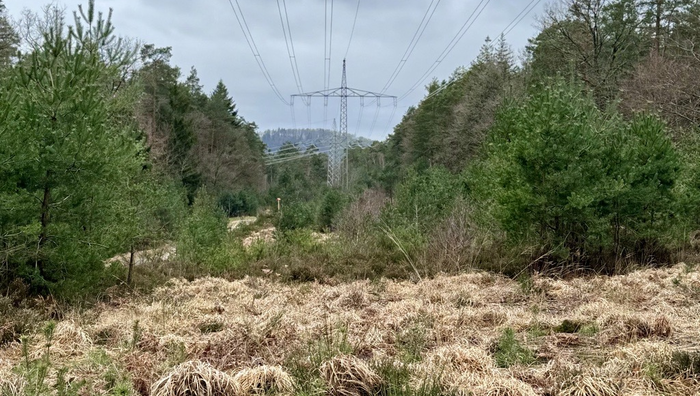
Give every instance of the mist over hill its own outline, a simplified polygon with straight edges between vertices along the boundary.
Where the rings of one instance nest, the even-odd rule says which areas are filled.
[[[269,151],[276,152],[280,147],[286,143],[290,143],[296,146],[302,151],[311,146],[316,146],[321,152],[325,152],[329,150],[333,140],[333,131],[321,128],[315,129],[288,129],[280,128],[273,130],[266,130],[259,135],[261,139]],[[364,147],[372,146],[373,141],[366,138],[347,135],[351,145],[358,145]]]

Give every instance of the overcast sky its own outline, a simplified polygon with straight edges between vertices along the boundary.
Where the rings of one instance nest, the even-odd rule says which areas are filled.
[[[349,99],[348,130],[373,139],[383,139],[401,119],[407,108],[418,103],[425,94],[424,86],[434,77],[445,79],[459,66],[471,64],[487,36],[496,37],[529,4],[530,0],[406,0],[361,0],[354,33],[350,40],[358,0],[285,0],[299,73],[304,91],[324,90],[324,40],[328,41],[325,31],[332,32],[330,88],[340,87],[342,60],[347,50],[347,86],[369,91],[381,91],[398,65],[403,64],[403,69],[385,94],[402,97],[392,118],[393,102],[383,100],[375,123],[376,104],[370,106],[368,100],[362,112],[358,99]],[[186,77],[191,65],[196,68],[206,91],[210,93],[219,79],[223,80],[237,105],[240,115],[258,124],[260,130],[279,128],[316,128],[325,126],[323,98],[312,99],[310,109],[298,98],[294,103],[294,120],[290,108],[276,96],[259,68],[228,0],[96,0],[96,9],[104,11],[114,8],[113,20],[117,34],[161,47],[172,46],[172,63],[180,67]],[[286,101],[298,92],[291,66],[276,0],[237,0],[260,55],[274,83]],[[542,13],[546,1],[534,2],[534,10],[508,34],[507,40],[518,55],[536,31],[535,17]],[[480,3],[487,6],[454,48],[424,80],[419,80],[434,64]],[[18,18],[24,8],[39,12],[48,0],[3,0],[11,17]],[[434,14],[411,55],[402,63],[403,55],[432,3]],[[330,129],[333,118],[339,118],[339,100],[331,99],[328,104],[326,126]],[[68,11],[76,10],[78,4],[87,4],[87,0],[57,0],[57,4],[66,6]],[[329,9],[332,2],[333,6],[332,30],[326,27],[326,3]],[[418,82],[418,89],[407,95],[408,90]]]

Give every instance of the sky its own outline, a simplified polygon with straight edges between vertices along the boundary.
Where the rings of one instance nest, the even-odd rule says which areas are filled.
[[[518,56],[530,38],[537,34],[537,17],[543,13],[547,1],[525,0],[358,0],[342,0],[96,0],[96,10],[106,12],[112,7],[115,34],[160,47],[172,47],[172,64],[181,68],[184,79],[194,65],[206,92],[211,92],[220,79],[225,83],[242,117],[259,125],[259,131],[280,128],[332,128],[333,120],[340,122],[339,98],[330,98],[326,107],[323,98],[312,98],[307,106],[299,97],[292,102],[290,95],[324,89],[341,87],[342,59],[347,59],[347,87],[397,96],[396,108],[389,97],[376,104],[366,99],[363,106],[358,98],[348,98],[348,132],[381,141],[390,133],[409,107],[417,105],[425,95],[425,87],[433,78],[446,79],[458,66],[468,66],[475,58],[487,37],[496,38],[531,3],[533,8],[505,37]],[[11,19],[20,18],[24,8],[38,13],[49,0],[3,0]],[[88,0],[57,0],[53,2],[71,12]],[[244,18],[256,49],[251,50],[234,11]],[[281,97],[277,96],[258,65],[258,59],[262,62]],[[399,67],[400,71],[388,88],[387,83]],[[294,70],[298,70],[299,84],[295,80]],[[291,55],[288,46],[295,49]]]

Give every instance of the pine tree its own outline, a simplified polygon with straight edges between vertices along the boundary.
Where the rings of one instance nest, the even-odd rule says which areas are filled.
[[[17,51],[18,37],[7,18],[5,5],[0,1],[0,69],[7,67],[11,62],[12,58],[16,55]]]
[[[84,287],[95,286],[104,269],[102,261],[112,245],[114,232],[121,224],[108,222],[120,189],[128,178],[137,173],[142,167],[140,151],[131,127],[114,118],[115,103],[119,103],[121,92],[113,92],[110,85],[103,83],[119,77],[119,68],[104,61],[104,45],[112,42],[113,28],[109,18],[95,17],[91,0],[88,12],[75,15],[75,29],[66,29],[61,18],[49,21],[53,27],[46,34],[45,39],[13,68],[7,89],[0,91],[2,107],[0,113],[5,119],[0,122],[0,192],[0,244],[11,253],[3,259],[5,266],[11,269],[11,275],[24,277],[38,291],[56,290],[82,292]],[[128,53],[114,54],[127,61]]]
[[[220,79],[210,97],[210,105],[214,111],[224,112],[228,114],[230,118],[230,123],[234,126],[240,126],[241,121],[238,117],[238,113],[236,109],[236,106],[229,94],[228,90],[222,80]]]

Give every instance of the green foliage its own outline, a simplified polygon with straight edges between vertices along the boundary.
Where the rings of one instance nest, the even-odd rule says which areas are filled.
[[[11,60],[15,57],[17,49],[18,37],[11,24],[7,15],[4,4],[0,3],[0,71],[10,65]]]
[[[279,231],[283,232],[291,230],[295,230],[305,228],[310,228],[315,222],[315,211],[312,205],[308,203],[298,202],[294,202],[287,204],[283,203],[282,208],[275,222],[275,225]]]
[[[192,206],[190,214],[183,220],[178,229],[176,242],[178,257],[187,262],[214,265],[211,261],[218,253],[225,239],[227,232],[227,220],[225,214],[218,206],[212,196],[205,191],[200,191],[197,196]]]
[[[88,13],[76,13],[74,28],[66,28],[60,12],[52,13],[54,20],[46,21],[51,28],[43,31],[43,36],[12,69],[0,92],[0,203],[0,242],[3,252],[3,266],[9,269],[9,279],[19,276],[29,282],[34,292],[54,292],[60,295],[86,293],[103,284],[103,265],[101,261],[109,252],[121,224],[112,224],[114,206],[120,199],[120,191],[142,166],[142,151],[132,124],[121,117],[121,95],[128,93],[115,87],[112,81],[119,81],[122,69],[132,61],[133,51],[114,38],[111,22],[92,12],[94,5],[91,1]]]
[[[414,374],[408,364],[397,364],[389,360],[377,363],[374,368],[383,381],[377,395],[386,396],[446,396],[452,394],[442,389],[439,377],[421,378],[417,386],[413,380]]]
[[[456,199],[460,194],[459,181],[444,168],[440,167],[432,167],[421,173],[414,171],[410,172],[404,181],[396,189],[396,205],[390,209],[388,215],[391,222],[395,222],[416,225],[419,229],[424,230],[448,215]]]
[[[389,190],[411,168],[422,170],[437,165],[445,167],[453,172],[460,172],[470,160],[478,156],[497,109],[506,97],[519,95],[522,90],[517,68],[514,63],[512,51],[502,36],[494,43],[488,37],[477,58],[468,68],[460,66],[445,81],[433,80],[427,87],[427,95],[417,107],[410,107],[387,141],[387,162],[382,179]]]
[[[515,365],[529,365],[535,363],[536,360],[533,352],[529,349],[521,344],[515,337],[514,331],[510,328],[506,328],[497,342],[494,352],[494,358],[498,367],[505,368]]]
[[[259,204],[257,196],[253,193],[247,190],[242,190],[235,193],[231,192],[227,192],[220,195],[218,204],[225,213],[230,217],[237,217],[247,215],[256,215]]]
[[[318,227],[322,230],[333,230],[335,227],[337,219],[345,203],[345,198],[339,190],[330,188],[323,198],[319,209],[318,218]]]
[[[17,372],[23,377],[26,382],[24,393],[29,396],[46,396],[50,395],[65,396],[76,396],[80,394],[81,389],[85,387],[86,383],[84,380],[78,381],[67,382],[65,377],[67,372],[67,368],[55,368],[51,358],[51,347],[56,326],[56,322],[50,321],[45,324],[42,331],[45,339],[45,347],[41,356],[35,359],[31,358],[29,352],[29,339],[23,336],[22,343],[22,355],[23,361],[21,365],[17,367]],[[49,377],[55,375],[55,381],[52,387],[47,384]]]
[[[558,82],[537,90],[522,105],[510,105],[500,113],[493,131],[486,160],[472,169],[470,191],[477,200],[491,203],[494,215],[513,241],[534,241],[557,260],[598,263],[608,254],[618,258],[624,253],[643,253],[647,262],[658,255],[664,233],[673,226],[672,205],[672,192],[679,170],[679,160],[661,122],[647,115],[625,123],[615,114],[604,114],[598,111],[592,99],[574,87]]]
[[[295,353],[290,354],[284,367],[289,367],[289,373],[298,381],[300,394],[315,394],[324,389],[323,382],[320,377],[320,365],[338,355],[348,355],[353,353],[355,349],[348,341],[348,331],[347,326],[343,324],[335,325],[328,323],[321,330],[320,337],[313,341],[309,341],[307,345],[301,348]]]

